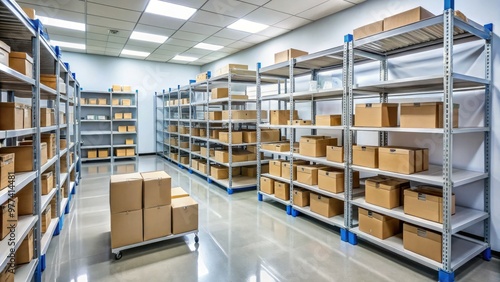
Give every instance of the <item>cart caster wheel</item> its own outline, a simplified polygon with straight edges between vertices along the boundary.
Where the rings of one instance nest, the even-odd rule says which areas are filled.
[[[116,254],[115,253],[115,258],[116,260],[120,260],[122,257],[122,252],[121,251],[119,252]]]
[[[196,235],[194,239],[195,243],[199,243],[199,237]]]

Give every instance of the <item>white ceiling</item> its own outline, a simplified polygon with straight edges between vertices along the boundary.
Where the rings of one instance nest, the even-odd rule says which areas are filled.
[[[179,55],[197,57],[197,61],[185,64],[202,65],[217,60],[288,32],[292,30],[365,1],[366,0],[163,0],[163,1],[195,8],[197,12],[188,20],[183,20],[144,13],[149,0],[81,0],[59,1],[22,0],[18,1],[21,6],[34,8],[37,15],[72,21],[86,23],[86,32],[52,27],[47,27],[51,39],[61,41],[86,44],[86,50],[65,50],[111,56],[120,56],[153,61],[183,63],[179,61],[170,61],[174,56]],[[241,18],[268,25],[267,29],[255,34],[229,29],[226,27]],[[161,35],[170,37],[164,44],[133,40],[128,38],[134,30]],[[191,48],[201,42],[226,46],[221,50],[213,51]],[[151,56],[144,58],[120,55],[123,49],[150,52]],[[117,34],[110,34],[110,29],[117,30]]]

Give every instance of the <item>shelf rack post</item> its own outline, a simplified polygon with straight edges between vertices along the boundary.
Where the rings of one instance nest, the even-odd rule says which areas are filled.
[[[293,163],[294,161],[293,156],[293,152],[296,132],[294,128],[290,126],[288,126],[290,129],[290,148],[289,152],[290,164],[290,183],[289,187],[290,191],[290,205],[287,209],[287,214],[289,215],[298,216],[299,213],[291,208],[293,201],[293,190],[294,186],[293,179]],[[294,70],[296,59],[291,58],[289,62],[289,81],[290,85],[289,92],[290,114],[290,121],[293,121],[294,118],[295,104],[293,95],[295,91],[295,83]]]
[[[261,63],[259,62],[256,66],[256,96],[257,124],[256,128],[257,132],[256,134],[257,136],[257,184],[256,182],[258,200],[261,201],[263,200],[263,197],[260,193],[260,180],[262,171],[261,160],[261,155],[260,151],[262,146],[261,145],[262,140],[261,139],[261,130],[262,118],[261,111],[262,107],[261,96],[262,98],[261,89],[261,74],[260,76]]]
[[[182,111],[180,103],[180,101],[182,98],[182,93],[180,85],[178,85],[177,100],[177,104],[178,122],[178,128],[180,127],[181,123],[182,115]],[[181,152],[180,150],[181,138],[180,134],[177,134],[177,140],[178,138],[177,147],[177,160],[175,160],[177,164],[178,166],[180,162],[180,156]]]
[[[189,128],[190,132],[189,137],[189,157],[188,170],[191,174],[192,170],[191,168],[192,166],[192,141],[193,143],[192,134],[192,127],[193,129],[192,122],[193,116],[192,116],[194,111],[193,110],[192,101],[194,101],[193,89],[192,83],[190,83],[189,86],[189,104],[190,102],[189,109]]]
[[[82,165],[81,142],[82,138],[81,137],[81,127],[82,129],[81,120],[81,101],[80,103],[81,95],[81,89],[78,83],[78,82],[75,81],[75,90],[77,94],[77,96],[75,102],[77,106],[76,111],[76,117],[75,124],[78,123],[77,126],[77,141],[74,146],[78,146],[76,152],[78,156],[78,161],[77,165],[79,169],[78,172],[78,179],[80,182],[81,178],[82,171],[81,169]]]
[[[155,140],[156,138],[155,151],[156,155],[158,155],[158,119],[158,107],[157,102],[158,98],[158,94],[156,91],[154,94],[155,98],[154,99],[155,119]]]
[[[168,113],[168,129],[169,127],[170,128],[172,116],[171,111],[171,107],[170,103],[171,99],[171,94],[172,90],[173,89],[169,88],[168,97],[169,102]],[[171,146],[171,139],[172,135],[169,129],[168,132],[168,155],[166,155],[167,159],[170,159],[170,154],[172,149]]]
[[[233,162],[232,151],[233,153],[232,138],[233,127],[232,116],[232,100],[231,96],[232,86],[231,79],[232,75],[232,71],[233,70],[229,69],[228,80],[228,103],[229,125],[228,123],[229,129],[229,141],[228,139],[229,145],[229,177],[229,184],[227,192],[231,195],[233,192],[232,185],[233,187],[233,170],[232,172],[233,165],[232,167]]]
[[[387,81],[388,79],[388,63],[387,58],[384,58],[384,59],[380,61],[380,81]],[[389,135],[387,131],[381,131],[383,132],[379,132],[379,145],[382,146],[387,146],[388,144],[388,139]],[[388,95],[385,91],[385,93],[380,93],[380,103],[388,103]]]

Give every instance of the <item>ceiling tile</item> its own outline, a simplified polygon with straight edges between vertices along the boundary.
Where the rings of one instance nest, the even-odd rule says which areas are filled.
[[[212,26],[208,25],[205,25],[193,22],[186,22],[182,27],[180,30],[183,31],[201,34],[210,35],[211,35],[221,30],[221,27]]]
[[[122,48],[124,49],[136,51],[147,52],[151,53],[158,47],[144,46],[140,46],[129,43]]]
[[[216,60],[223,58],[229,55],[230,54],[224,53],[215,52],[213,53],[208,55],[204,57],[203,58],[203,59]]]
[[[114,43],[112,43],[108,42],[107,46],[108,48],[117,49],[121,49],[119,50],[123,49],[124,44]]]
[[[50,37],[52,37],[52,35],[59,35],[75,37],[80,38],[84,38],[86,37],[86,33],[82,31],[78,31],[67,29],[55,27],[47,27],[47,31],[49,32]]]
[[[97,46],[91,46],[87,44],[86,49],[88,51],[95,51],[102,52],[104,53],[106,49],[105,47]]]
[[[167,17],[162,16],[153,14],[149,14],[145,13],[140,17],[139,24],[143,24],[158,27],[169,29],[173,29],[176,30],[180,28],[185,22],[184,20]]]
[[[227,46],[231,48],[242,49],[240,50],[248,48],[254,45],[253,43],[246,42],[242,41],[238,41],[233,43]]]
[[[205,56],[213,52],[212,50],[208,50],[196,48],[192,48],[187,51],[185,51],[197,56],[195,57],[198,57]]]
[[[235,48],[227,47],[225,47],[217,51],[226,53],[230,54],[233,54],[239,51],[239,49]]]
[[[309,0],[305,1],[301,0],[273,0],[264,6],[264,7],[289,14],[295,15],[310,9],[323,3],[329,0]]]
[[[340,0],[329,0],[329,1],[315,7],[299,14],[297,15],[300,17],[306,18],[312,20],[317,20],[324,17],[340,11],[351,7],[355,5],[354,4]]]
[[[180,53],[178,52],[183,52],[189,49],[189,47],[173,45],[172,45],[165,44],[161,46],[160,45],[159,50],[164,50],[174,52]]]
[[[173,38],[185,40],[195,41],[199,42],[207,38],[209,36],[207,35],[206,35],[194,33],[182,31],[178,31],[172,35],[172,39]]]
[[[117,43],[125,44],[127,42],[128,38],[124,37],[119,37],[111,35],[109,37],[108,35],[108,40],[107,40],[108,42]]]
[[[263,42],[270,39],[270,38],[265,36],[254,34],[242,39],[242,41],[256,44],[259,43]]]
[[[275,27],[292,30],[307,24],[311,23],[312,21],[310,20],[294,16],[292,16],[276,24],[274,24]]]
[[[87,39],[86,43],[88,47],[89,46],[102,47],[104,50],[108,43],[109,42],[103,41],[93,40]]]
[[[88,0],[86,1],[90,3],[105,4],[114,7],[120,7],[120,8],[132,10],[137,11],[144,11],[149,0]],[[68,2],[66,1],[61,1],[64,2]]]
[[[96,55],[105,55],[105,51],[95,50],[88,50],[87,48],[86,53]]]
[[[191,47],[195,46],[198,42],[185,40],[173,38],[169,38],[165,43],[167,45],[173,45],[185,47]]]
[[[145,57],[136,56],[130,55],[120,54],[119,57],[124,58],[134,59],[139,60],[143,60],[141,61],[145,60]]]
[[[119,49],[107,48],[105,54],[105,55],[112,56],[117,56],[121,53],[121,49]]]
[[[198,23],[212,25],[221,27],[225,27],[237,21],[239,19],[238,18],[226,16],[205,11],[199,10],[191,17],[190,21]]]
[[[100,26],[90,25],[88,23],[87,27],[87,31],[90,32],[105,35],[109,35],[109,28],[104,27]],[[119,31],[118,33],[113,35],[113,36],[118,37],[124,37],[128,38],[130,36],[131,32],[132,31],[127,30],[115,29]]]
[[[157,56],[152,54],[153,55],[148,56],[145,60],[150,61],[165,62],[172,58],[168,56]]]
[[[192,8],[198,9],[203,6],[206,2],[206,0],[164,0],[167,2],[179,5],[186,6]]]
[[[148,42],[144,41],[134,40],[129,39],[126,43],[127,45],[131,45],[138,46],[146,48],[156,50],[154,49],[158,48],[161,44],[153,42]]]
[[[230,39],[235,40],[239,40],[246,37],[250,35],[250,33],[229,29],[225,28],[227,29],[224,29],[215,34],[215,36]]]
[[[133,30],[135,23],[131,22],[112,19],[99,17],[98,16],[88,15],[87,18],[87,23],[93,25],[104,27],[106,27],[109,29]]]
[[[238,1],[243,2],[256,5],[261,6],[271,1],[272,0],[240,0]]]
[[[269,37],[276,37],[278,36],[286,33],[290,31],[289,30],[271,26],[271,27],[268,28],[256,34]]]
[[[95,33],[87,32],[87,39],[97,40],[106,41],[107,41],[108,36],[107,35],[99,34]]]
[[[102,5],[91,3],[87,3],[87,14],[92,15],[121,20],[137,22],[142,13],[134,11]]]
[[[343,1],[350,2],[355,4],[359,4],[364,2],[367,0],[345,0]]]
[[[57,10],[47,9],[40,7],[36,11],[36,15],[54,18],[64,20],[77,22],[81,23],[85,23],[85,14],[83,13],[74,12],[61,10]]]
[[[84,13],[85,8],[84,7],[84,1],[45,1],[41,2],[40,0],[24,0],[22,1],[16,1],[21,5],[19,6],[34,8],[39,14],[39,11],[44,10],[50,15],[54,15],[63,10]]]
[[[208,11],[219,14],[227,15],[235,17],[242,17],[249,13],[258,8],[258,6],[253,5],[246,3],[234,0],[223,0],[225,1],[217,0],[210,0],[200,9]]]
[[[204,40],[203,43],[214,44],[219,45],[226,46],[236,41],[232,39],[223,38],[214,36],[213,36]]]
[[[259,8],[251,13],[244,17],[244,19],[260,23],[262,24],[271,25],[275,24],[289,17],[290,15],[269,9],[265,8]]]
[[[155,50],[152,54],[160,56],[172,56],[172,57],[178,54],[178,52],[166,50],[160,49],[156,49],[158,50]]]
[[[65,36],[53,34],[53,35],[50,36],[51,40],[68,42],[72,43],[76,43],[85,44],[85,39],[83,38],[78,38],[69,36]]]
[[[172,36],[175,32],[177,30],[173,29],[167,29],[159,27],[150,26],[148,25],[139,24],[135,27],[134,31],[149,33],[157,35],[168,36],[168,37]]]

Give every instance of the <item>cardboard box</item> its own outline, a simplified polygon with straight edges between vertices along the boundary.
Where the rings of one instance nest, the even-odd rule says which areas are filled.
[[[443,194],[441,189],[427,186],[418,186],[420,187],[404,190],[404,213],[439,223],[443,223]],[[455,214],[455,196],[453,193],[451,204],[451,215]]]
[[[122,90],[122,86],[120,85],[112,85],[112,91],[115,92],[121,92]]]
[[[287,125],[287,124],[290,119],[290,110],[272,110],[270,114],[270,124],[273,125]],[[293,120],[295,120],[299,119],[298,113],[299,112],[295,110],[293,114]]]
[[[180,187],[176,187],[171,189],[171,199],[181,198],[184,197],[188,197],[189,195],[189,193],[188,193]]]
[[[220,165],[212,165],[210,170],[210,174],[213,178],[218,180],[227,179],[229,176],[229,172],[228,168]]]
[[[331,168],[325,168],[318,171],[318,188],[327,191],[334,193],[344,193],[344,171],[339,169]],[[353,173],[353,188],[358,188],[360,185],[359,172],[355,171]]]
[[[48,205],[45,211],[42,212],[41,221],[42,219],[42,233],[46,233],[47,230],[50,224],[52,219],[51,212],[51,207],[52,206]]]
[[[388,209],[392,209],[401,206],[401,191],[405,189],[410,187],[409,181],[400,181],[393,179],[382,177],[374,177],[365,180],[365,200],[367,203],[382,207]]]
[[[353,34],[355,40],[357,40],[374,35],[380,33],[384,31],[384,21],[382,20],[366,25],[362,26],[358,28],[354,29]]]
[[[24,112],[23,118],[24,116],[23,124],[24,129],[31,128],[33,127],[32,122],[32,109],[30,106],[26,105],[24,105],[23,114]]]
[[[138,209],[138,210],[115,213],[111,213],[111,247],[116,248],[133,244],[138,243],[143,241],[143,209]]]
[[[384,31],[386,31],[394,29],[405,26],[410,24],[415,23],[428,18],[434,17],[435,15],[421,7],[417,7],[407,11],[385,18],[383,25]]]
[[[310,205],[310,191],[305,189],[299,188],[294,188],[293,193],[293,204],[300,207],[305,207]]]
[[[179,234],[191,231],[198,230],[198,204],[195,200],[188,196],[180,198],[172,199],[172,234]]]
[[[125,141],[125,145],[134,145],[134,139],[126,139]]]
[[[127,126],[118,126],[118,132],[127,132]]]
[[[29,184],[16,194],[16,196],[18,199],[18,215],[20,216],[29,215],[33,215],[34,208],[33,187],[33,182],[30,182]]]
[[[299,146],[301,154],[305,156],[316,157],[326,157],[326,150],[327,146],[336,146],[338,142],[337,138],[333,138],[326,136],[302,136],[300,140]]]
[[[34,249],[34,239],[33,241],[34,234],[33,229],[29,231],[29,232],[24,239],[19,247],[16,252],[16,265],[24,264],[29,263],[33,259]]]
[[[301,56],[308,55],[308,52],[303,51],[295,49],[287,49],[289,50],[282,51],[275,54],[275,64],[288,61],[294,58],[300,57]]]
[[[97,100],[97,104],[100,105],[108,105],[107,99],[105,98],[100,98]]]
[[[274,192],[276,197],[283,200],[288,201],[290,200],[290,184],[286,183],[278,182],[276,181],[274,184]]]
[[[310,195],[310,208],[312,212],[316,213],[325,217],[330,218],[334,216],[339,215],[344,213],[344,202],[340,200],[335,199],[324,196],[311,192]]]
[[[281,139],[281,134],[280,130],[266,129],[262,129],[261,132],[261,142],[279,142]],[[255,140],[256,140],[256,136],[255,135]],[[253,141],[256,142],[258,142],[257,141]]]
[[[89,98],[88,100],[88,104],[91,105],[97,105],[97,99],[95,98]]]
[[[225,150],[215,150],[215,159],[217,162],[224,163],[229,163],[229,152]],[[241,162],[248,161],[248,158],[247,154],[243,154],[238,152],[234,150],[232,156],[232,162],[236,163],[237,162]]]
[[[132,92],[132,87],[129,85],[123,85],[122,87],[122,91],[125,92]]]
[[[200,82],[208,80],[210,77],[210,72],[203,72],[205,73],[201,73],[196,76],[196,82]]]
[[[14,168],[15,172],[29,172],[37,170],[33,165],[32,159],[33,159],[33,145],[27,145],[25,146],[4,147],[0,148],[0,154],[15,154],[14,163]],[[41,166],[47,162],[47,143],[40,143],[41,150],[41,157],[40,155]]]
[[[170,153],[170,158],[173,160],[178,161],[179,159],[179,154],[177,153],[172,153],[174,152]]]
[[[25,12],[29,19],[35,20],[36,16],[36,11],[34,9],[25,7],[22,7],[22,10]],[[2,280],[0,280],[0,281],[4,281]]]
[[[353,149],[353,165],[355,165],[372,168],[378,168],[378,147],[370,146],[362,146],[354,145],[352,151]]]
[[[215,71],[215,76],[219,76],[223,75],[228,74],[230,70],[236,70],[234,69],[241,70],[248,70],[248,65],[236,64],[229,64],[220,68]]]
[[[302,165],[306,165],[310,163],[306,161],[304,161],[294,160],[292,170],[293,175],[290,175],[290,168],[291,166],[289,161],[282,162],[281,175],[282,178],[289,179],[297,180],[297,166]]]
[[[205,113],[205,120],[222,120],[222,111],[209,111],[211,112]],[[203,134],[202,136],[204,136]]]
[[[47,143],[47,158],[50,159],[51,159],[56,156],[57,151],[56,138],[56,134],[54,133],[42,133],[41,136],[41,141],[45,143]]]
[[[232,120],[250,120],[257,119],[257,111],[255,110],[232,110],[231,112]],[[222,111],[222,120],[229,120],[229,111]],[[261,118],[263,119],[267,119],[267,112],[265,111],[261,111]]]
[[[206,156],[208,152],[207,153],[207,148],[205,147],[200,147],[200,153],[202,156]],[[215,149],[211,148],[210,151],[209,156],[211,157],[215,157]]]
[[[384,240],[400,233],[400,221],[397,219],[370,211],[362,208],[358,208],[359,226],[359,230],[365,233],[369,234],[382,240]]]
[[[368,103],[366,104],[356,104],[356,113],[355,126],[360,127],[396,127],[398,118],[398,103]]]
[[[41,178],[42,190],[42,195],[46,195],[50,193],[55,187],[54,182],[54,178],[55,178],[52,171],[48,171],[50,172],[43,173]]]
[[[201,136],[200,133],[200,128],[191,128],[191,136],[199,136],[197,137]]]
[[[326,155],[327,161],[329,161],[339,163],[344,163],[344,153],[343,146],[327,146],[326,149]]]
[[[294,126],[298,126],[311,125],[312,123],[312,121],[310,120],[288,120],[287,124],[290,125]]]
[[[31,78],[33,77],[33,58],[26,53],[24,52],[11,52],[9,58],[9,67]]]
[[[415,169],[416,165],[415,163],[416,159],[415,155],[416,153],[414,150],[408,149],[380,147],[378,150],[379,168],[380,170],[394,172],[404,174],[412,174],[416,172]],[[421,151],[419,151],[420,155],[420,163],[422,160]],[[421,163],[417,166],[422,167]]]
[[[130,211],[142,210],[143,200],[143,179],[140,173],[132,173],[131,174],[111,175],[110,182],[110,208],[111,214],[115,214]],[[142,219],[141,224],[142,226]]]
[[[132,119],[133,117],[132,118],[132,113],[123,113],[123,119]]]
[[[180,161],[181,164],[189,165],[189,156],[181,156]]]
[[[5,66],[9,67],[9,57],[11,50],[10,46],[0,40],[0,64],[7,65]]]
[[[206,160],[199,160],[198,163],[198,171],[202,172],[204,174],[208,175],[208,171],[207,162]]]
[[[200,145],[196,144],[192,143],[194,144],[191,144],[191,151],[194,152],[199,152],[200,150]]]
[[[17,226],[18,217],[18,213],[17,209],[18,205],[18,198],[14,198],[11,200],[9,200],[0,206],[0,240],[2,240],[10,234],[12,228]]]
[[[233,131],[231,134],[232,140],[231,144],[239,144],[243,143],[243,132],[239,131]],[[230,144],[229,143],[229,136],[230,136],[229,132],[219,132],[218,137],[218,139],[222,142]]]
[[[287,163],[288,163],[289,165],[290,161],[284,160],[271,160],[269,163],[269,173],[274,176],[281,177],[282,177],[282,164]]]
[[[229,89],[227,88],[215,88],[211,90],[211,98],[212,100],[217,99],[227,98],[229,95]]]
[[[129,126],[131,125],[127,126],[127,132],[136,132],[136,127],[134,126]]]
[[[109,157],[109,154],[108,149],[99,149],[98,152],[98,158],[105,158]]]
[[[260,180],[260,191],[265,193],[268,194],[272,194],[276,193],[274,191],[275,180],[270,178],[265,177],[261,177]]]
[[[144,208],[143,213],[144,224],[143,239],[145,241],[163,237],[170,235],[172,231],[172,227],[171,223],[172,217],[172,207],[169,205],[160,206],[148,208]]]
[[[257,168],[256,166],[252,166],[250,167],[243,167],[241,168],[242,172],[241,171],[242,176],[252,177],[256,177],[257,175]]]
[[[189,144],[191,143],[187,142],[180,142],[180,148],[185,148],[183,149],[189,148]]]
[[[2,116],[0,120],[0,130],[7,130],[24,129],[24,108],[23,104],[17,103],[4,102],[0,102],[0,112]]]
[[[87,104],[87,99],[85,98],[80,98],[80,104],[83,105]]]
[[[16,270],[14,266],[11,266],[8,262],[3,271],[0,272],[0,281],[5,282],[15,282],[15,272]]]
[[[126,106],[131,106],[131,99],[121,99],[121,105]]]
[[[178,128],[177,125],[169,125],[168,128],[168,132],[172,132],[173,133],[178,132]]]
[[[263,144],[261,146],[262,149],[264,150],[280,152],[285,152],[290,151],[290,143],[288,142],[281,142],[281,143]]]
[[[150,208],[160,206],[171,205],[171,177],[166,172],[162,171],[156,171],[154,172],[146,172],[141,174],[143,181],[142,185],[143,197],[143,208]]]
[[[444,114],[443,102],[430,102],[426,103],[401,103],[400,124],[400,128],[443,128],[444,124],[443,118]],[[453,127],[458,129],[459,121],[459,112],[460,104],[454,104],[453,117]]]
[[[195,170],[198,170],[199,168],[199,159],[192,159],[191,161],[191,165],[190,167]]]
[[[436,261],[440,263],[442,262],[442,234],[440,233],[406,223],[403,223],[403,245],[404,249],[411,251],[428,258]]]
[[[341,126],[342,124],[342,115],[316,115],[316,121],[315,119],[316,124],[314,125],[319,126]]]
[[[97,158],[97,150],[87,150],[87,158],[91,159],[96,158]]]
[[[112,104],[113,106],[118,105],[120,105],[120,100],[117,98],[113,98],[112,100]]]
[[[9,173],[14,173],[15,169],[15,154],[0,154],[0,191],[8,187],[9,185]]]
[[[304,184],[312,186],[317,185],[318,185],[318,171],[326,166],[322,165],[300,165],[298,166],[297,167],[297,181]]]

